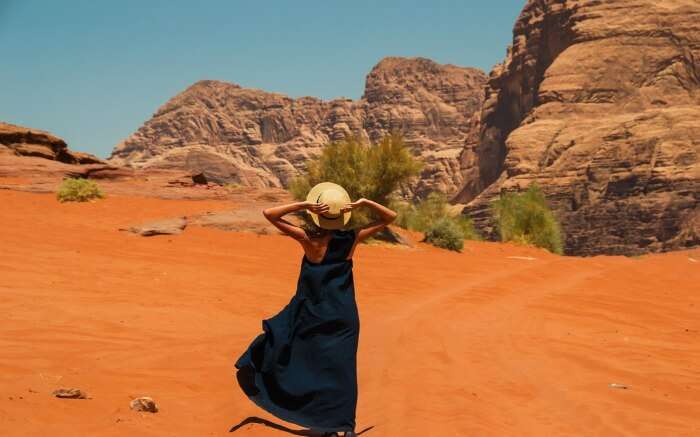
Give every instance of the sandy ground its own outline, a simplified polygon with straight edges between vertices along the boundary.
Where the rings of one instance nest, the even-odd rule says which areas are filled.
[[[358,408],[358,429],[372,428],[363,436],[700,436],[700,250],[639,257],[561,258],[536,249],[503,244],[467,242],[464,253],[449,252],[422,244],[407,248],[362,245],[355,253],[356,288],[362,323],[359,358],[360,396]],[[222,436],[247,416],[258,416],[295,429],[260,410],[243,395],[235,381],[232,364],[261,328],[261,320],[275,314],[292,296],[303,251],[289,238],[189,226],[182,235],[141,238],[116,229],[145,220],[233,208],[218,200],[184,201],[115,196],[88,204],[58,204],[52,195],[0,190],[0,436]],[[130,399],[144,395],[153,397],[162,409],[158,414],[135,413],[128,408]],[[243,436],[284,436],[290,433],[260,424],[249,424],[232,434]],[[51,396],[52,390],[62,386],[83,388],[92,399],[62,401]],[[610,388],[610,383],[626,384],[628,389]]]

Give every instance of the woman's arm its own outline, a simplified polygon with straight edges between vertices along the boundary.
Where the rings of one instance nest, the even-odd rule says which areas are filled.
[[[365,226],[357,230],[357,235],[356,240],[359,242],[378,232],[394,221],[397,215],[396,212],[378,203],[368,199],[362,198],[353,203],[348,204],[345,210],[350,210],[360,206],[367,206],[373,209],[379,215],[380,219]]]
[[[284,233],[298,240],[304,240],[308,238],[306,232],[300,227],[293,224],[281,217],[291,212],[307,209],[315,213],[320,214],[327,212],[329,207],[323,203],[313,203],[305,201],[301,201],[264,209],[263,214],[270,222]]]

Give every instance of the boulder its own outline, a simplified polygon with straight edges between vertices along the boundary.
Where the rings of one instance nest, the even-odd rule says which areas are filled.
[[[130,408],[135,411],[142,412],[156,413],[159,410],[158,407],[152,398],[148,397],[138,397],[140,398],[133,399],[130,403]]]
[[[380,231],[372,236],[377,240],[384,241],[389,243],[402,245],[411,247],[416,246],[414,242],[400,231],[392,227],[386,227]]]

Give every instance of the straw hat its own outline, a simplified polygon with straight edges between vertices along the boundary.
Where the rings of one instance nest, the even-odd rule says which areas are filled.
[[[350,197],[344,188],[337,184],[330,182],[322,182],[312,187],[308,194],[306,200],[313,203],[324,203],[329,206],[329,210],[325,213],[320,215],[307,210],[312,219],[317,226],[327,229],[341,229],[347,224],[350,218],[351,213],[349,210],[342,214],[341,208],[351,202]]]

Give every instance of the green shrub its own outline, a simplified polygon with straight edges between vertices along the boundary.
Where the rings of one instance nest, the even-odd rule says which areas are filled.
[[[416,204],[395,201],[390,204],[392,208],[397,211],[397,218],[395,222],[398,226],[409,229],[425,232],[435,223],[439,220],[444,218],[453,221],[461,230],[464,239],[477,240],[481,239],[480,234],[476,231],[470,218],[459,213],[450,212],[450,206],[445,195],[441,193],[432,192],[424,199]]]
[[[501,241],[511,241],[538,246],[558,254],[563,254],[563,240],[561,228],[554,214],[551,210],[541,189],[533,183],[524,193],[504,193],[492,206],[493,211]]]
[[[448,215],[448,204],[445,196],[441,193],[433,192],[416,204],[408,204],[397,210],[398,216],[396,220],[397,225],[407,228],[424,232],[434,223],[439,219]]]
[[[425,241],[433,245],[438,247],[456,251],[461,251],[463,247],[463,242],[464,238],[463,231],[457,221],[448,217],[443,217],[431,224],[428,228],[425,234]]]
[[[386,205],[389,195],[412,177],[418,175],[423,165],[410,151],[400,135],[394,133],[384,138],[376,145],[369,144],[356,137],[350,138],[324,146],[321,155],[308,163],[306,173],[292,180],[289,188],[293,196],[299,200],[304,200],[311,187],[320,182],[329,181],[337,183],[345,188],[353,201],[363,197]],[[370,222],[367,209],[358,209],[351,215],[351,222],[357,226]]]
[[[79,178],[68,178],[63,180],[57,192],[57,199],[61,202],[73,201],[82,202],[97,198],[103,198],[104,196],[98,185],[91,180]]]

